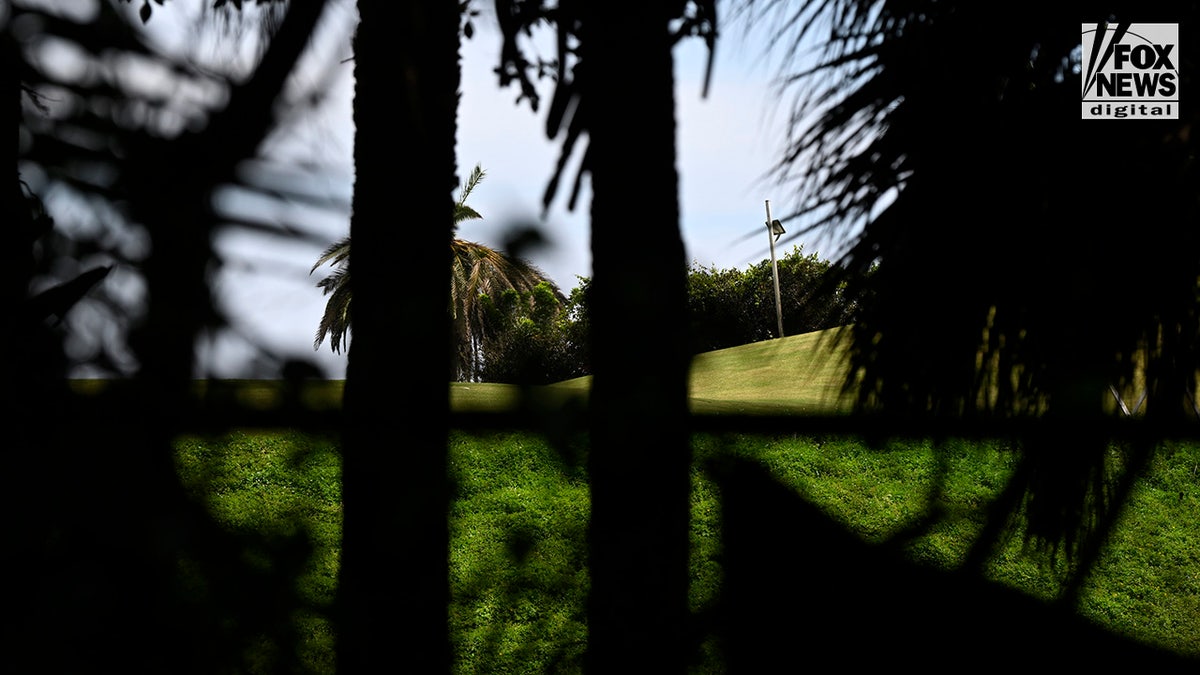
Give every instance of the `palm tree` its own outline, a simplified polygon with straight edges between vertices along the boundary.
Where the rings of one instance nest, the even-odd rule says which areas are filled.
[[[509,288],[526,294],[541,283],[549,284],[560,301],[565,300],[558,288],[544,273],[525,260],[479,243],[456,237],[451,242],[451,310],[455,332],[454,378],[463,381],[473,380],[477,375],[487,352],[487,344],[493,337],[484,318],[484,307],[478,300],[483,293],[495,297]],[[319,348],[327,335],[334,353],[346,346],[351,323],[350,256],[350,235],[328,247],[313,265],[312,272],[328,262],[335,266],[333,273],[316,283],[329,298],[314,341],[314,349]],[[487,174],[478,163],[463,185],[454,206],[453,225],[455,233],[462,222],[482,219],[482,215],[466,203],[469,196]]]
[[[534,266],[523,259],[478,243],[455,237],[452,242],[451,307],[456,339],[456,350],[454,360],[455,380],[470,381],[476,379],[489,352],[489,346],[495,337],[490,330],[490,323],[485,320],[485,307],[479,300],[485,293],[493,298],[510,289],[527,296],[540,284],[547,283],[562,306],[566,299],[556,285]],[[466,197],[485,175],[477,164],[463,188],[456,206],[454,223],[456,229],[460,222],[483,217],[465,204]]]

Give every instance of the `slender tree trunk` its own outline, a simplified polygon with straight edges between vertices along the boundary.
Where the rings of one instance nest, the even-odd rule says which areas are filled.
[[[447,672],[450,666],[448,627],[448,490],[446,467],[451,345],[448,308],[458,82],[458,5],[448,0],[359,0],[360,23],[355,41],[356,90],[354,103],[356,180],[351,227],[353,246],[353,322],[345,400],[348,426],[344,446],[344,533],[339,586],[339,672]]]
[[[581,43],[583,61],[589,68],[584,94],[595,113],[589,132],[592,173],[593,332],[592,447],[589,460],[591,494],[589,635],[588,668],[595,673],[619,672],[633,664],[648,673],[682,672],[686,663],[690,438],[687,429],[686,259],[679,228],[672,60],[668,30],[668,3],[655,1],[641,4],[636,11],[621,3],[586,2]]]

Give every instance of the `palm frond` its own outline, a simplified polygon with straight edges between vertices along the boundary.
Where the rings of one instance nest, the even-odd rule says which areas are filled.
[[[997,417],[1040,416],[1081,426],[1068,442],[1060,428],[1023,439],[1025,452],[1012,489],[1012,512],[1024,502],[1023,535],[1046,547],[1080,551],[1081,541],[1104,541],[1098,523],[1112,521],[1103,487],[1097,484],[1109,441],[1090,432],[1091,422],[1107,415],[1102,403],[1111,383],[1133,382],[1137,366],[1132,354],[1147,353],[1148,408],[1168,418],[1192,414],[1200,361],[1197,215],[1194,113],[1147,135],[1131,125],[1113,125],[1101,145],[1065,112],[1079,99],[1078,35],[1061,27],[1079,20],[1072,10],[1052,3],[1028,4],[1019,31],[988,31],[1015,11],[1004,3],[847,0],[745,0],[783,13],[798,56],[804,36],[817,41],[817,65],[802,61],[782,87],[794,93],[785,153],[777,165],[782,183],[795,185],[793,216],[824,229],[845,247],[840,262],[846,270],[877,269],[864,287],[863,312],[849,333],[851,388],[861,409],[898,415]],[[1095,177],[1088,184],[1090,200],[1064,187],[1080,166],[1138,167],[1136,171]],[[1097,234],[1138,222],[1138,237],[1112,238]],[[1137,282],[1111,289],[1114,270]],[[982,56],[968,62],[954,56],[968,52]],[[1049,230],[1058,236],[1033,247]]]
[[[486,172],[482,168],[480,164],[476,164],[462,187],[459,198],[456,203],[456,206],[461,207],[465,206],[465,202],[473,190],[482,180],[486,176]]]
[[[317,286],[322,288],[324,294],[329,296],[314,341],[314,350],[318,349],[327,335],[330,340],[331,349],[338,354],[343,347],[348,345],[348,335],[350,331],[351,306],[350,271],[348,266],[343,266],[327,277],[318,282]]]
[[[456,229],[461,222],[468,220],[474,220],[484,218],[476,210],[466,204],[467,199],[473,190],[487,174],[478,163],[476,165],[461,189],[459,198],[455,204],[453,216],[453,225]]]
[[[462,222],[468,220],[483,219],[482,215],[468,205],[457,204],[453,216],[453,224],[456,226]]]
[[[458,337],[456,368],[460,380],[472,380],[482,365],[479,361],[486,344],[495,338],[487,318],[486,304],[480,300],[484,295],[495,299],[510,289],[521,294],[528,294],[541,284],[548,284],[560,305],[566,305],[566,299],[557,286],[540,270],[526,261],[478,243],[456,238],[452,243],[451,298],[450,310]]]
[[[510,289],[526,295],[542,284],[548,284],[560,305],[566,305],[566,298],[558,287],[541,271],[527,261],[478,243],[454,238],[451,245],[452,261],[449,311],[453,320],[457,337],[457,372],[460,379],[472,380],[482,367],[483,346],[491,337],[481,296],[497,297]],[[310,274],[326,263],[334,265],[333,271],[315,284],[329,297],[314,340],[314,349],[318,349],[327,337],[335,354],[348,346],[348,337],[351,331],[350,249],[351,238],[346,236],[327,248],[312,267]],[[453,214],[454,227],[466,220],[482,219],[481,215],[466,203],[467,198],[487,174],[478,163],[463,184]]]
[[[348,235],[325,249],[314,264],[310,271],[311,275],[314,271],[322,265],[328,262],[336,265],[340,265],[349,258],[350,250],[350,236]]]

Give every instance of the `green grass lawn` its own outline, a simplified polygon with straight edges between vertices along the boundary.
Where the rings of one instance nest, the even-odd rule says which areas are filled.
[[[585,538],[589,507],[586,474],[578,460],[532,434],[507,432],[455,433],[450,443],[450,475],[456,487],[450,514],[452,607],[450,613],[457,672],[578,672],[586,640],[585,601],[588,585]],[[983,508],[998,492],[1012,471],[1013,454],[987,445],[950,442],[937,447],[925,442],[897,443],[885,449],[869,449],[852,440],[737,436],[730,439],[697,437],[692,502],[692,607],[700,613],[720,594],[720,496],[701,463],[724,452],[756,459],[788,486],[866,542],[882,542],[930,513],[940,513],[922,536],[904,544],[911,559],[937,569],[956,569],[982,527]],[[1194,515],[1200,511],[1200,446],[1187,445],[1161,453],[1140,484],[1080,598],[1078,613],[1119,632],[1200,658],[1200,532]],[[301,527],[313,543],[313,553],[298,584],[315,608],[327,607],[335,591],[340,520],[339,458],[335,441],[289,431],[257,431],[206,439],[180,439],[178,457],[181,476],[217,519],[234,532],[272,536]],[[1053,597],[1062,586],[1064,569],[1025,555],[1016,540],[994,558],[987,572],[991,578],[1037,597]],[[311,638],[307,659],[316,673],[332,663],[332,641],[327,616],[318,611],[296,617]],[[710,661],[699,672],[720,672],[716,645],[708,644]]]
[[[530,432],[458,432],[451,433],[448,470],[454,489],[450,514],[451,631],[458,673],[579,672],[586,641],[585,601],[588,587],[585,540],[589,505],[583,446],[550,442]],[[907,558],[934,569],[956,570],[982,529],[985,509],[1010,477],[1017,455],[990,443],[905,441],[874,448],[850,438],[735,435],[723,437],[699,435],[693,439],[691,605],[697,614],[712,606],[721,593],[721,497],[705,461],[727,454],[752,460],[864,542],[884,542],[920,523],[920,535],[903,540]],[[311,609],[295,616],[310,672],[331,672],[334,644],[327,612],[336,587],[341,518],[340,459],[336,439],[289,431],[237,431],[219,437],[179,439],[177,459],[181,479],[222,525],[242,535],[268,537],[301,531],[313,550],[297,584]],[[1140,479],[1099,561],[1078,595],[1077,613],[1120,633],[1200,659],[1200,444],[1165,444]],[[838,395],[844,364],[819,336],[809,334],[698,356],[692,375],[693,410],[700,412],[828,412],[844,409]],[[1015,539],[993,556],[985,572],[990,579],[1038,598],[1054,598],[1061,590],[1069,568],[1029,555]],[[452,388],[452,403],[460,410],[509,410],[532,393],[500,385],[460,384]],[[586,378],[535,390],[538,402],[550,406],[587,393]],[[272,383],[247,383],[240,394],[269,408],[278,392]],[[695,672],[722,672],[718,646],[710,639]],[[335,403],[341,383],[324,383],[314,395]]]

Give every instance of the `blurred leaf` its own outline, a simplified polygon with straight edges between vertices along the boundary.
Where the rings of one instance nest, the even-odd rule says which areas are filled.
[[[83,273],[71,280],[52,287],[41,292],[31,299],[29,309],[32,315],[39,320],[53,316],[61,320],[72,307],[111,271],[112,265],[94,268]]]

